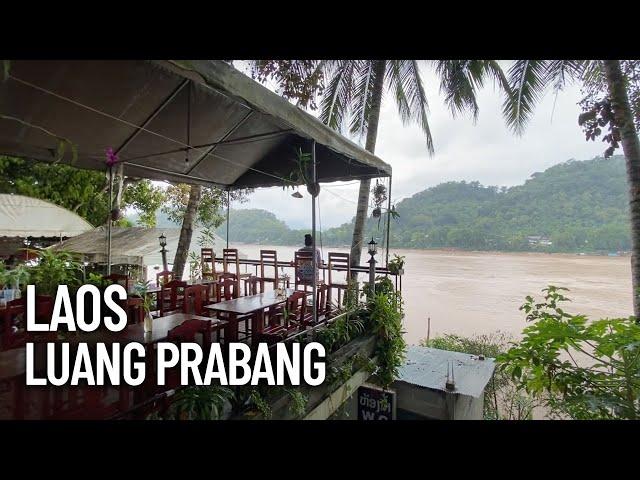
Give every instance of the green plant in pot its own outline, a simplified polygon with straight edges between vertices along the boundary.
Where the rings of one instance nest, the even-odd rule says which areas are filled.
[[[5,269],[3,264],[3,268],[0,274],[0,282],[3,286],[5,291],[5,299],[10,300],[16,299],[21,297],[21,292],[28,283],[29,285],[30,277],[30,271],[25,265],[21,264],[11,269]]]
[[[65,251],[55,251],[48,249],[34,252],[37,256],[37,264],[29,269],[31,276],[31,282],[35,284],[38,294],[43,295],[55,296],[59,285],[67,285],[71,289],[75,289],[81,284],[82,274],[82,265],[77,261],[72,253]]]
[[[201,257],[194,252],[190,252],[189,256],[189,260],[190,278],[193,283],[195,280],[202,277],[203,270]]]
[[[394,258],[388,262],[388,268],[391,274],[396,275],[403,273],[405,262],[405,257],[394,254]]]
[[[154,304],[152,296],[148,294],[149,287],[151,286],[151,281],[147,281],[143,283],[139,283],[134,286],[134,294],[138,296],[142,299],[142,305],[145,312],[144,321],[144,332],[148,333],[152,332],[153,321],[153,317],[151,316],[151,312],[154,308]]]

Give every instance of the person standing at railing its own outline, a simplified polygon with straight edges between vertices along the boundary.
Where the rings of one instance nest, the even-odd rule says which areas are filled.
[[[298,272],[299,282],[305,284],[312,284],[314,272],[313,263],[310,261],[300,265]],[[304,240],[305,246],[299,249],[298,252],[313,252],[313,238],[311,234],[306,234]],[[319,249],[315,248],[316,262],[315,275],[317,280],[319,280],[318,276],[319,268],[323,263],[322,257]]]

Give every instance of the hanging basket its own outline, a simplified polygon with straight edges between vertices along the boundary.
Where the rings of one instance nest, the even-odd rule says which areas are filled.
[[[314,197],[318,196],[320,192],[320,184],[318,183],[314,183],[316,184],[310,183],[312,184],[307,184],[307,189],[308,193]]]
[[[379,207],[377,207],[373,209],[372,214],[373,218],[380,218],[381,216],[381,208]]]

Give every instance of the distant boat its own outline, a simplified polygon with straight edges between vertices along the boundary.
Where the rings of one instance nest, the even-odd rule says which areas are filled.
[[[616,257],[620,255],[616,252],[611,252],[607,254],[609,255],[608,256],[612,257]]]

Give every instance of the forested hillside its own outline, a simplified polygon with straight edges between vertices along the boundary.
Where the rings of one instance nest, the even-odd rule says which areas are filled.
[[[630,246],[626,181],[624,159],[618,156],[609,159],[597,158],[587,161],[569,161],[552,167],[543,172],[535,173],[522,185],[506,188],[484,186],[477,182],[447,182],[422,191],[398,203],[397,208],[401,218],[392,221],[391,230],[392,245],[400,247],[421,248],[453,248],[488,250],[534,250],[575,252],[628,250]],[[290,229],[272,213],[262,210],[246,209],[232,211],[230,241],[235,242],[293,245],[301,243],[305,231]],[[322,237],[324,245],[349,245],[351,240],[352,222],[324,231]],[[370,218],[367,228],[368,236],[382,237],[384,223]],[[547,237],[551,245],[531,244],[530,236]],[[222,225],[217,232],[224,237],[226,227]]]

